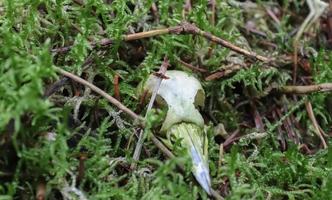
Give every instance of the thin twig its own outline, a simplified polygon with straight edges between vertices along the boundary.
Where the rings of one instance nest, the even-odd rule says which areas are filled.
[[[194,24],[188,23],[189,22],[184,22],[179,26],[181,27],[176,27],[171,30],[170,29],[170,33],[179,34],[187,34],[200,35],[209,40],[227,48],[231,49],[231,50],[248,57],[253,58],[259,60],[263,62],[268,62],[272,61],[268,58],[260,55],[258,55],[254,52],[251,52],[247,50],[237,46],[231,43],[208,32],[206,32],[200,29]]]
[[[46,89],[44,93],[44,97],[48,97],[55,93],[56,92],[64,85],[67,83],[68,79],[67,77],[64,77],[54,83],[49,87]],[[93,60],[91,56],[89,56],[84,62],[81,66],[82,70],[83,71],[84,71],[90,67]]]
[[[241,69],[246,67],[243,65],[237,64],[233,64],[233,63],[229,65],[220,69],[214,72],[213,72],[206,77],[205,78],[206,81],[210,81],[214,80],[219,79],[240,70]]]
[[[184,66],[194,71],[198,71],[199,72],[204,73],[208,72],[208,70],[194,66],[181,60],[182,59],[178,59],[178,63],[179,62]]]
[[[134,161],[138,161],[140,156],[141,151],[146,135],[146,131],[145,133],[143,129],[141,129],[138,141],[134,152],[133,159]],[[155,100],[163,78],[161,77],[157,77],[157,83],[155,87],[151,96],[150,102],[149,102],[145,117],[145,119],[146,119],[149,112],[151,110]],[[158,73],[163,76],[164,76],[166,72],[169,65],[169,63],[167,58],[165,55],[164,59],[163,63],[162,63]],[[132,170],[136,168],[137,164],[136,162],[133,162],[131,166],[131,168]]]
[[[315,92],[327,92],[332,91],[332,83],[325,83],[316,85],[296,86],[282,86],[282,87],[277,90],[282,93],[299,94],[307,94]]]
[[[158,29],[145,32],[143,32],[131,34],[124,36],[124,41],[130,41],[140,39],[152,37],[160,35],[168,34],[170,32],[170,28],[165,28],[161,29]]]
[[[227,149],[229,145],[236,141],[237,140],[241,138],[239,137],[237,137],[240,132],[240,130],[238,129],[236,130],[224,141],[223,146],[224,149]]]
[[[174,154],[160,141],[157,137],[152,134],[151,137],[152,140],[155,145],[163,152],[165,156],[171,159],[175,158]],[[180,166],[180,168],[184,171],[185,171],[183,166]]]
[[[186,22],[182,22],[180,25],[172,27],[160,29],[153,30],[145,32],[130,34],[123,36],[123,41],[130,41],[135,40],[152,37],[167,34],[187,34],[200,35],[213,42],[230,49],[240,54],[264,62],[268,62],[272,60],[268,58],[260,55],[258,55],[254,52],[251,52],[247,50],[237,46],[223,39],[213,35],[200,29],[196,25]],[[91,43],[92,48],[99,46],[107,46],[112,44],[115,42],[111,39],[105,38],[98,42]],[[63,47],[56,49],[50,50],[53,52],[65,52],[71,50],[72,46]]]
[[[227,41],[215,36],[210,33],[200,30],[199,29],[199,34],[208,39],[220,45],[230,49],[238,53],[246,56],[252,58],[256,59],[260,61],[265,62],[267,63],[271,61],[269,58],[259,55],[258,56],[255,52],[251,52],[247,50],[237,46]]]
[[[45,90],[44,95],[45,98],[50,96],[60,89],[62,87],[67,84],[68,78],[66,77],[64,77],[54,83]]]
[[[125,106],[120,102],[116,99],[105,92],[96,86],[81,78],[75,75],[60,68],[56,68],[57,71],[63,75],[79,83],[88,87],[92,90],[105,98],[110,102],[121,110],[128,114],[131,117],[140,123],[144,123],[144,119],[140,116],[135,113]]]
[[[160,29],[143,32],[130,34],[123,36],[123,40],[126,41],[130,41],[135,40],[152,37],[160,35],[167,34],[170,32],[169,28],[162,28],[164,29]],[[101,42],[94,42],[90,43],[90,46],[93,48],[100,46],[108,46],[114,44],[114,39],[104,38],[99,41]],[[70,50],[74,46],[72,45],[69,46],[52,49],[51,52],[58,53],[64,53]]]
[[[277,25],[279,27],[281,23],[277,16],[275,14],[271,9],[272,8],[266,7],[265,9],[267,13],[273,20]]]
[[[324,149],[328,148],[327,147],[327,145],[324,138],[321,133],[319,129],[319,126],[317,121],[314,115],[311,103],[309,102],[311,101],[306,101],[305,104],[306,109],[309,117],[312,122],[313,126],[314,126],[315,132],[320,139]]]

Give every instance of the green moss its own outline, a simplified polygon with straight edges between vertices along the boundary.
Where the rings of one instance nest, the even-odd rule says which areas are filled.
[[[166,159],[150,140],[146,140],[142,154],[136,170],[130,170],[136,139],[137,126],[125,115],[93,92],[68,80],[49,97],[43,96],[60,77],[53,68],[59,67],[81,76],[114,96],[115,89],[113,84],[115,75],[120,75],[119,83],[121,102],[144,117],[144,106],[140,105],[136,92],[137,85],[158,69],[164,56],[168,57],[171,65],[169,69],[184,69],[176,60],[181,59],[196,66],[204,67],[211,72],[225,67],[230,50],[215,44],[209,56],[211,42],[199,36],[185,35],[166,35],[125,43],[122,35],[177,25],[184,19],[194,23],[202,29],[235,43],[246,37],[252,51],[275,57],[292,53],[292,42],[288,34],[300,23],[305,1],[279,1],[283,15],[278,26],[266,17],[269,33],[266,39],[242,30],[246,19],[252,15],[249,11],[234,7],[221,0],[216,1],[216,21],[214,27],[210,21],[211,13],[207,0],[193,1],[192,10],[183,18],[183,1],[123,1],[89,0],[83,1],[61,0],[54,1],[42,0],[5,0],[0,2],[0,193],[0,199],[35,199],[39,185],[45,185],[47,199],[61,199],[62,194],[76,198],[81,194],[90,199],[207,199],[208,197],[196,183],[190,172],[190,160],[180,152],[176,152],[178,156],[173,159]],[[304,99],[297,102],[291,97],[273,93],[273,87],[290,84],[291,70],[287,65],[276,68],[240,57],[243,63],[254,63],[250,66],[227,76],[210,82],[204,81],[205,74],[195,74],[202,82],[207,98],[204,108],[200,110],[205,121],[209,143],[209,163],[212,177],[212,187],[228,199],[327,199],[331,199],[331,185],[332,171],[331,148],[322,151],[303,104]],[[251,104],[262,117],[267,137],[259,140],[236,141],[232,148],[227,147],[220,157],[220,143],[224,141],[213,134],[213,126],[222,123],[230,134],[238,128],[240,137],[257,131]],[[331,93],[314,93],[305,98],[311,101],[316,118],[323,131],[330,133],[332,119]],[[331,82],[331,51],[320,49],[317,57],[311,59],[313,83]],[[313,155],[303,154],[281,125],[287,117],[293,117],[305,131],[293,126],[295,132],[301,135],[300,140],[313,150]],[[165,113],[157,111],[149,115],[146,132],[159,130]],[[92,48],[88,43],[112,37],[114,44],[110,46]],[[279,126],[289,148],[282,152],[279,147]],[[269,50],[258,43],[265,39],[277,44],[277,49]],[[153,2],[157,4],[159,21],[155,19],[150,9]],[[72,45],[70,51],[57,53],[51,50]],[[273,118],[271,111],[274,107],[281,110],[281,116]],[[187,167],[183,174],[176,166],[179,162]],[[306,46],[314,46],[312,41],[307,41]],[[81,193],[68,192],[70,188]],[[299,68],[300,76],[306,74]],[[266,6],[264,1],[255,1]],[[247,48],[245,44],[237,44]]]

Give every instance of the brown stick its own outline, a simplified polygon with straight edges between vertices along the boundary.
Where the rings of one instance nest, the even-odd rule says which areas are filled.
[[[166,157],[171,158],[171,159],[175,158],[174,154],[165,146],[164,145],[156,136],[152,135],[151,134],[151,138],[154,143],[158,148],[159,146],[160,151],[161,149],[162,151]],[[184,167],[183,166],[179,167],[184,171]]]
[[[267,7],[266,9],[265,7],[265,9],[267,13],[273,20],[279,27],[281,23],[277,16],[275,14],[271,9]]]
[[[229,146],[231,144],[235,141],[241,138],[239,137],[237,137],[240,132],[240,130],[238,129],[236,130],[224,141],[223,146],[224,149],[227,149]]]
[[[166,28],[162,29],[152,30],[150,31],[137,33],[131,34],[124,36],[124,40],[126,41],[130,41],[140,39],[151,37],[157,36],[160,35],[168,34],[170,30],[170,28]]]
[[[179,25],[172,27],[160,29],[144,32],[136,33],[123,36],[124,41],[130,41],[140,39],[157,36],[167,34],[187,34],[200,35],[213,42],[230,49],[238,53],[248,57],[256,59],[263,62],[269,62],[272,60],[268,58],[249,51],[239,47],[225,40],[211,34],[200,29],[196,25],[186,22],[184,22]],[[113,40],[106,38],[101,40],[101,42],[97,43],[91,43],[91,47],[101,46],[105,46],[113,44]],[[70,50],[72,46],[62,47],[57,49],[53,49],[52,52],[65,52]]]
[[[133,157],[133,160],[137,161],[139,159],[143,145],[146,134],[142,128],[140,132],[139,138],[136,145]],[[162,77],[158,77],[158,83],[156,84],[152,94],[151,97],[146,113],[145,118],[146,119],[148,113],[152,108],[153,104],[155,100],[159,89],[162,81],[163,80]],[[169,63],[167,58],[165,55],[163,63],[161,65],[158,73],[162,76],[165,76],[165,74],[169,65]],[[130,168],[132,169],[132,170],[136,168],[137,164],[138,163],[133,162]]]
[[[306,102],[305,103],[306,109],[309,117],[312,122],[313,125],[315,129],[315,132],[320,139],[324,149],[328,148],[327,147],[327,145],[324,138],[321,133],[319,129],[319,126],[317,121],[314,115],[311,103],[308,101]]]
[[[180,59],[178,59],[178,63],[179,62],[184,66],[194,71],[197,71],[203,73],[209,72],[205,69],[197,67],[185,62]]]
[[[174,27],[171,31],[170,29],[170,33],[179,34],[187,34],[200,35],[213,42],[230,49],[236,52],[245,56],[259,60],[263,62],[268,62],[272,61],[268,58],[263,56],[258,55],[254,52],[249,51],[239,47],[225,40],[211,34],[200,29],[194,24],[189,23],[187,22],[183,22],[180,26]]]
[[[135,113],[125,106],[120,102],[116,99],[105,92],[96,86],[81,78],[75,75],[60,68],[56,68],[58,72],[67,77],[79,83],[88,87],[92,90],[105,98],[114,105],[126,113],[135,120],[136,120],[140,123],[144,123],[144,119],[140,116]]]
[[[228,75],[245,67],[245,66],[237,64],[231,64],[222,69],[218,70],[215,72],[213,72],[206,77],[205,78],[206,81],[211,81],[217,79],[219,79],[223,77],[228,76]]]
[[[283,93],[298,94],[307,94],[315,92],[327,92],[332,91],[332,83],[325,83],[316,85],[298,86],[284,86],[278,89],[280,93],[281,92]]]
[[[199,34],[208,39],[218,44],[228,48],[238,53],[246,56],[249,57],[256,59],[263,62],[270,62],[270,59],[266,57],[258,55],[254,52],[251,52],[249,51],[234,45],[231,43],[227,41],[215,36],[210,33],[199,30]]]

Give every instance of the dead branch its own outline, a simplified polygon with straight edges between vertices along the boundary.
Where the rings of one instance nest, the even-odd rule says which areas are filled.
[[[310,101],[306,101],[305,104],[306,109],[309,117],[314,127],[315,131],[315,132],[320,139],[324,149],[328,148],[327,147],[327,145],[324,138],[321,133],[319,129],[319,126],[317,121],[314,115],[311,103]]]
[[[143,129],[141,129],[138,141],[136,145],[133,157],[134,162],[135,161],[139,160],[140,154],[143,146],[144,140],[146,136],[146,131],[145,133]],[[158,78],[158,82],[155,87],[151,96],[150,102],[149,102],[145,117],[146,120],[146,118],[148,113],[152,108],[153,104],[155,100],[163,78],[161,77],[156,77]],[[169,65],[169,63],[167,58],[165,55],[163,63],[161,65],[158,73],[163,76],[165,76],[165,74]],[[136,168],[136,164],[135,162],[131,164],[131,169],[135,169]]]
[[[313,85],[301,86],[284,86],[278,89],[278,91],[282,93],[297,94],[307,94],[315,92],[327,92],[332,91],[332,83],[324,83],[322,84]]]
[[[213,72],[207,76],[205,78],[206,81],[210,81],[222,78],[223,77],[227,76],[232,73],[238,71],[243,68],[245,67],[245,66],[238,64],[231,64],[227,66],[214,72]]]
[[[56,68],[57,71],[61,74],[79,83],[88,87],[93,91],[107,99],[110,102],[121,110],[128,114],[131,117],[135,120],[142,124],[144,121],[144,119],[140,116],[135,113],[125,106],[120,102],[116,99],[108,94],[107,93],[91,83],[75,75],[60,68]]]
[[[197,67],[185,62],[180,59],[178,59],[178,62],[182,64],[184,66],[194,71],[197,71],[203,73],[209,72],[205,69]]]
[[[268,58],[260,55],[258,55],[254,52],[249,51],[235,45],[223,39],[213,35],[200,29],[196,25],[186,22],[184,22],[179,25],[172,27],[160,29],[153,30],[145,32],[130,34],[123,36],[123,41],[130,41],[135,40],[152,37],[167,34],[187,34],[200,35],[213,42],[230,49],[242,55],[267,63],[272,60]],[[105,38],[99,42],[95,42],[91,43],[91,47],[94,48],[98,46],[108,46],[114,43],[113,39]],[[56,49],[51,50],[51,52],[62,53],[70,50],[73,46],[69,46],[65,47],[61,47]]]

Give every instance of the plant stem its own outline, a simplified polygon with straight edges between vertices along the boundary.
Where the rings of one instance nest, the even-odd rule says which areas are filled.
[[[314,115],[311,103],[309,102],[311,101],[306,101],[305,104],[306,109],[309,117],[312,122],[313,126],[314,126],[315,132],[320,139],[324,149],[327,149],[327,145],[325,140],[323,136],[320,131],[318,123],[315,116]]]
[[[146,38],[157,36],[161,35],[168,34],[170,30],[168,29],[170,28],[165,28],[161,29],[158,29],[145,32],[136,33],[127,35],[124,36],[124,41],[129,41],[141,39]]]
[[[299,94],[307,94],[315,92],[327,92],[332,91],[332,83],[324,83],[315,85],[297,86],[294,86],[296,85],[290,86],[283,86],[277,90],[280,90],[278,91],[282,93]]]
[[[146,139],[146,134],[147,132],[142,129],[141,129],[138,141],[136,146],[135,149],[133,157],[134,161],[140,160],[139,159],[140,155],[143,145],[145,137]],[[148,113],[151,110],[156,97],[162,81],[164,79],[161,77],[157,77],[158,79],[158,81],[155,87],[151,96],[150,102],[149,102],[145,117],[145,121],[146,120]],[[165,55],[164,60],[160,68],[158,73],[164,76],[166,72],[169,65],[169,63],[167,58]],[[131,168],[132,170],[136,168],[137,164],[135,161],[133,164],[132,162]]]

